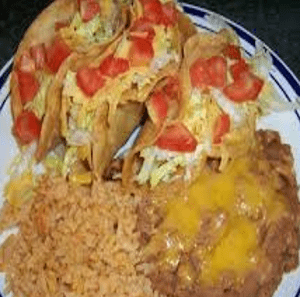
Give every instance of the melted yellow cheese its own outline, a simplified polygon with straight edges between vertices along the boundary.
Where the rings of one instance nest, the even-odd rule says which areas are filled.
[[[200,175],[194,183],[190,186],[186,197],[174,197],[168,200],[165,206],[166,217],[159,231],[155,236],[156,240],[150,245],[158,250],[163,247],[164,253],[159,263],[174,267],[179,261],[180,253],[193,249],[197,237],[200,233],[202,220],[208,212],[214,217],[214,222],[210,230],[213,239],[198,252],[199,259],[203,264],[202,274],[198,276],[201,281],[210,282],[217,281],[221,273],[228,270],[232,270],[239,276],[255,265],[253,258],[259,254],[257,233],[258,227],[256,214],[260,211],[265,213],[268,220],[276,219],[285,212],[286,206],[280,194],[276,192],[274,184],[276,180],[273,175],[269,173],[269,165],[266,161],[258,160],[253,160],[247,156],[231,162],[221,174],[207,170]],[[263,187],[258,175],[253,173],[249,168],[265,171]],[[219,221],[220,213],[227,218]],[[183,274],[186,269],[181,269]]]
[[[241,274],[253,267],[254,263],[251,262],[251,252],[257,247],[257,237],[255,224],[244,218],[239,218],[233,220],[228,227],[228,235],[223,238],[213,251],[207,258],[201,274],[201,280],[208,282],[216,282],[221,273],[225,271],[232,270],[240,274]]]
[[[4,195],[8,202],[12,205],[16,207],[21,207],[23,203],[27,201],[32,198],[34,186],[33,176],[31,172],[25,172],[25,173],[18,177],[11,179],[6,185],[4,189]]]

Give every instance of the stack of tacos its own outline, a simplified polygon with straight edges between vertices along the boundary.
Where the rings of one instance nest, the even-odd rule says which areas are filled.
[[[154,88],[173,72],[178,72],[182,61],[184,43],[197,31],[175,2],[169,1],[165,3],[155,0],[126,2],[107,0],[98,1],[94,0],[56,0],[38,16],[26,33],[16,53],[11,77],[11,106],[14,123],[13,132],[20,147],[24,151],[33,144],[37,145],[34,157],[38,162],[55,158],[59,173],[81,183],[90,183],[94,176],[101,176],[116,152],[124,143],[141,120],[149,97]],[[55,154],[58,146],[59,153]]]
[[[39,16],[26,33],[16,53],[11,82],[11,103],[14,122],[13,132],[20,146],[25,148],[37,142],[35,157],[37,161],[49,161],[62,175],[79,183],[90,183],[94,178],[103,176],[116,153],[143,119],[147,118],[138,139],[125,158],[122,174],[123,185],[135,180],[141,184],[150,183],[153,187],[163,180],[169,181],[180,176],[188,179],[201,169],[201,165],[207,156],[221,158],[220,169],[225,168],[228,161],[254,145],[254,136],[257,118],[269,110],[276,95],[267,78],[271,65],[261,48],[252,59],[244,57],[237,36],[231,28],[224,28],[216,33],[199,33],[178,5],[173,1],[145,0],[124,1],[116,0],[56,0]]]
[[[214,34],[210,33],[198,33],[190,37],[184,44],[183,59],[178,74],[173,75],[158,84],[149,96],[147,106],[149,117],[138,139],[133,148],[126,157],[122,171],[123,184],[127,185],[131,182],[136,182],[141,185],[150,184],[153,188],[161,182],[170,182],[180,178],[191,183],[201,171],[208,158],[220,158],[219,170],[223,171],[229,161],[239,157],[256,145],[255,137],[256,125],[258,118],[267,112],[266,103],[276,99],[275,92],[266,76],[256,65],[260,65],[269,69],[263,52],[259,51],[252,59],[246,58],[240,48],[239,39],[231,28],[225,28]]]

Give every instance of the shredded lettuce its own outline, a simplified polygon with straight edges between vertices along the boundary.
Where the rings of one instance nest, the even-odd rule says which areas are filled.
[[[165,180],[169,180],[171,175],[173,175],[177,170],[177,166],[185,167],[187,163],[184,155],[180,155],[180,156],[175,157],[157,168],[154,169],[151,173],[150,179],[150,183],[151,187],[155,187],[164,177],[168,178]]]
[[[294,102],[290,102],[281,97],[280,95],[273,85],[272,86],[270,82],[265,82],[262,92],[259,97],[257,101],[258,106],[260,110],[262,116],[267,115],[273,112],[279,113],[278,112],[292,111],[296,109],[300,109],[300,102],[299,98],[296,98]]]
[[[156,73],[161,69],[166,66],[169,62],[173,60],[173,61],[178,62],[179,58],[179,57],[174,51],[171,53],[162,53],[162,54],[158,56],[153,58],[150,65],[150,70]]]
[[[36,95],[33,100],[25,104],[25,109],[33,111],[40,120],[44,115],[45,114],[46,102],[46,97],[47,91],[52,81],[52,77],[49,75],[45,74],[42,79],[42,84],[41,84],[37,94]]]
[[[154,73],[156,73],[165,66],[171,61],[174,60],[174,61],[178,61],[179,57],[174,48],[172,42],[174,39],[174,33],[172,28],[166,28],[162,26],[156,25],[158,26],[154,26],[155,34],[154,40],[153,42],[154,54],[155,52],[154,57],[151,63],[150,68]]]
[[[74,16],[72,21],[69,27],[63,28],[61,30],[64,35],[77,35],[88,40],[89,41],[95,43],[99,43],[103,42],[112,37],[113,33],[113,27],[110,21],[106,19],[101,19],[100,15],[96,15],[93,19],[88,22],[83,22],[79,13],[76,13]]]
[[[167,53],[167,52],[171,52],[172,48],[172,30],[163,26],[157,25],[155,25],[154,28],[155,32],[155,36],[153,42],[153,47],[155,55],[156,56]]]
[[[194,136],[197,139],[198,143],[202,143],[211,138],[214,125],[217,118],[221,114],[221,109],[213,98],[210,94],[203,94],[196,88],[191,90],[190,99],[185,106],[183,121],[185,125]]]
[[[63,88],[62,95],[67,97],[72,98],[72,102],[75,103],[79,104],[83,104],[87,103],[87,99],[85,95],[79,87],[78,87],[76,79],[76,73],[71,71],[68,71],[64,80],[63,84]]]
[[[144,184],[148,182],[150,183],[151,187],[155,187],[162,181],[169,182],[176,178],[181,176],[177,176],[176,174],[178,167],[184,168],[185,172],[182,177],[187,180],[191,177],[190,171],[193,167],[197,166],[199,160],[204,152],[210,149],[208,142],[202,144],[197,146],[195,152],[191,153],[186,153],[174,152],[160,149],[154,146],[146,147],[141,151],[140,156],[144,159],[142,167],[136,179],[139,184]]]
[[[24,149],[15,157],[10,166],[8,170],[9,178],[10,178],[4,188],[4,196],[10,204],[14,206],[19,207],[25,202],[29,200],[33,196],[33,191],[36,186],[38,176],[45,173],[45,167],[41,164],[37,164],[34,155],[37,145],[34,141],[34,143]]]
[[[64,135],[70,145],[84,145],[88,143],[91,139],[91,133],[93,129],[93,123],[95,116],[95,111],[97,106],[97,102],[91,98],[87,98],[79,88],[76,82],[76,73],[69,71],[68,72],[64,81],[63,96],[67,97],[69,107],[69,111],[70,115],[68,121],[68,131]]]
[[[248,62],[251,66],[253,71],[259,76],[267,80],[269,76],[269,72],[271,71],[273,64],[272,58],[269,52],[269,51],[264,48],[263,43],[257,40],[256,43],[256,48],[254,56],[249,59]]]
[[[212,93],[213,97],[216,101],[222,110],[230,116],[231,122],[232,123],[234,127],[238,127],[244,123],[248,115],[247,110],[247,103],[241,103],[237,104],[225,97],[221,90],[214,88],[212,88]]]
[[[151,174],[151,170],[152,172],[155,161],[155,156],[152,151],[153,151],[152,147],[147,147],[141,151],[140,156],[144,158],[143,164],[141,169],[137,177],[137,180],[139,184],[145,184],[150,178]]]
[[[228,29],[232,30],[228,24],[223,17],[222,17],[218,14],[211,12],[207,14],[206,14],[204,18],[205,18],[207,22],[216,32],[221,30],[225,28]]]
[[[33,142],[32,144],[27,147],[23,148],[25,149],[19,153],[13,160],[10,165],[7,172],[10,176],[12,179],[20,176],[25,172],[31,169],[34,163],[34,155],[37,147],[37,143]]]

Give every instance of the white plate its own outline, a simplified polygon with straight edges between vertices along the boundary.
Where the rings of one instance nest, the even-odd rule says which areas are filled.
[[[9,91],[8,84],[8,77],[12,61],[11,59],[0,72],[0,131],[1,135],[0,148],[0,207],[3,202],[2,191],[3,186],[7,178],[6,173],[6,169],[9,163],[18,151],[14,140],[11,134],[11,119],[10,108],[8,100]],[[265,128],[279,131],[283,141],[291,146],[295,161],[295,168],[298,184],[300,184],[300,116],[298,112],[288,112],[286,113],[274,114],[263,119],[259,124],[259,128]],[[183,4],[184,9],[190,16],[196,25],[202,30],[217,31],[221,25],[226,24],[233,28],[240,37],[241,45],[247,55],[253,55],[257,38],[239,25],[219,15],[199,7]],[[270,52],[273,60],[273,66],[270,75],[273,84],[282,96],[282,100],[294,101],[300,94],[300,82],[280,58],[270,49],[264,44],[265,49]],[[285,274],[281,283],[273,297],[300,297],[300,268],[288,274]],[[0,292],[2,291],[3,285],[3,277],[0,281]],[[0,243],[4,239],[0,237]]]

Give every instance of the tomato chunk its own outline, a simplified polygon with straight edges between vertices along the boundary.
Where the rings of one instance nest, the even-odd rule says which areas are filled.
[[[116,76],[125,72],[128,71],[129,67],[129,60],[121,58],[115,57],[113,55],[109,55],[103,60],[99,67],[100,72],[104,75],[112,78],[116,77]]]
[[[223,89],[223,93],[231,100],[235,102],[239,102],[252,101],[256,100],[259,94],[262,89],[264,82],[264,81],[255,75],[249,72],[242,72],[239,77],[238,79],[237,79],[232,83],[227,86]]]
[[[161,2],[158,0],[143,0],[142,3],[144,11],[144,16],[146,16],[149,20],[151,22],[155,24],[160,24],[162,23],[163,11]]]
[[[197,141],[196,140],[187,128],[181,123],[175,123],[166,127],[165,131],[160,135],[155,144],[160,148],[172,151],[183,152],[191,152],[195,151],[197,145]]]
[[[23,105],[28,102],[33,100],[39,89],[39,83],[38,81],[33,74],[28,72],[24,72],[18,69],[17,74],[18,85],[21,102]]]
[[[155,35],[155,31],[153,28],[151,23],[147,17],[141,17],[137,19],[136,19],[133,24],[130,30],[130,35],[132,38],[136,38],[135,37],[147,39],[151,41],[154,39]]]
[[[229,44],[224,48],[223,53],[226,57],[227,57],[231,59],[235,59],[237,60],[241,59],[241,53],[239,47],[233,44]]]
[[[206,59],[199,58],[191,65],[190,70],[190,75],[191,83],[193,87],[197,87],[201,88],[205,86],[209,86],[211,83],[210,77],[208,72],[207,69],[208,68],[207,61]]]
[[[207,65],[208,65],[207,69],[210,79],[210,85],[216,87],[224,87],[226,82],[226,62],[225,58],[218,56],[213,56],[207,60]]]
[[[163,16],[161,20],[161,23],[167,27],[174,27],[178,21],[179,17],[179,15],[177,10],[175,7],[174,3],[170,2],[167,3],[162,6],[162,8]]]
[[[240,59],[239,61],[234,64],[230,66],[230,72],[234,80],[236,80],[240,78],[241,73],[245,72],[249,72],[250,70],[250,66],[246,63],[244,59]]]
[[[197,87],[201,88],[209,86],[219,87],[223,87],[226,82],[226,62],[225,58],[218,56],[214,56],[208,59],[199,58],[191,65],[190,70],[190,76],[191,82],[193,87]]]
[[[16,136],[19,140],[22,145],[26,145],[29,144],[36,139],[38,139],[40,134],[41,128],[41,123],[40,121],[33,112],[24,110],[17,118],[16,118],[13,129]]]
[[[57,36],[51,46],[46,49],[46,63],[49,69],[52,73],[56,73],[63,62],[71,53],[71,51],[67,44],[60,38],[58,37]]]
[[[163,123],[167,116],[168,112],[168,99],[164,92],[161,90],[157,91],[155,91],[151,96],[149,102],[147,102],[147,107],[150,118],[152,119],[154,123],[158,123],[159,124]]]
[[[167,82],[163,88],[163,90],[169,99],[178,101],[180,100],[179,96],[180,90],[180,83],[178,77],[172,76],[171,76],[167,78]]]
[[[91,97],[100,89],[104,86],[105,82],[105,80],[102,75],[99,69],[98,68],[84,67],[78,70],[76,74],[77,84],[80,89],[87,95]]]
[[[213,143],[216,144],[220,144],[222,141],[223,136],[226,134],[230,131],[230,119],[229,115],[225,114],[223,114],[219,116],[216,121],[213,133]]]
[[[148,39],[139,38],[135,38],[132,42],[132,44],[129,51],[129,58],[131,66],[137,67],[142,66],[147,66],[153,58],[154,56],[154,52],[152,44]]]
[[[43,69],[43,68],[45,64],[46,54],[45,45],[43,44],[39,44],[35,45],[30,48],[30,52],[32,57],[33,58],[35,63],[36,69]]]
[[[98,3],[96,1],[92,0],[81,0],[79,1],[80,9],[80,14],[83,21],[83,22],[87,22],[93,19],[100,11],[100,7]]]
[[[35,67],[35,63],[34,61],[30,55],[28,51],[25,51],[21,56],[18,65],[18,67],[21,71],[26,72],[34,72],[36,70]]]

